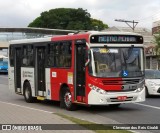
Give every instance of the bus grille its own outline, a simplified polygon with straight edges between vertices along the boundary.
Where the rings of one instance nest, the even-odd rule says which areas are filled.
[[[132,84],[136,84],[140,82],[140,79],[126,79],[124,80],[102,80],[102,83],[105,85],[125,85]]]

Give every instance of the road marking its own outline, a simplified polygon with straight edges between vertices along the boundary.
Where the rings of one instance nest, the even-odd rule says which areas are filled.
[[[6,102],[0,101],[2,103],[10,105],[19,107],[23,108],[27,108],[28,109],[42,112],[47,113],[53,114],[54,112],[47,111],[39,109],[28,107],[16,104]]]
[[[135,104],[143,106],[152,108],[157,109],[159,109],[160,111],[160,107],[153,106],[144,104],[138,103],[133,103]]]

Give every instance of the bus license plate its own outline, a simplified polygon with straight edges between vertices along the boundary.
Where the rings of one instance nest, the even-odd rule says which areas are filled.
[[[119,96],[116,98],[120,101],[125,101],[127,98],[127,96]]]

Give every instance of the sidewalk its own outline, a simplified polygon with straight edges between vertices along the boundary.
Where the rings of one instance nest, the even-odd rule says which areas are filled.
[[[74,123],[55,114],[51,112],[35,109],[23,106],[15,105],[16,104],[11,104],[3,102],[0,102],[0,124],[6,124],[4,125],[10,124],[62,124],[62,126],[63,128],[63,124],[74,124]],[[65,133],[75,133],[73,132],[82,133],[93,133],[93,131],[85,130],[52,130],[34,131],[22,131],[14,130],[16,131],[11,130],[13,131],[7,131],[5,132],[18,133],[23,132],[28,133],[26,132],[33,133],[37,132],[52,133],[60,133],[58,132]],[[6,131],[2,131],[1,129],[0,133],[3,132],[3,133]],[[83,127],[80,127],[80,129],[83,129]],[[56,125],[52,125],[54,126]]]

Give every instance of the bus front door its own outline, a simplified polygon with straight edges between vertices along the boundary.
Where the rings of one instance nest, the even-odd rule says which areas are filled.
[[[85,43],[81,43],[83,44],[76,44],[75,47],[75,79],[74,77],[75,81],[74,83],[76,84],[74,85],[75,91],[75,100],[79,102],[85,102],[81,99],[83,99],[84,96],[85,98],[85,61],[86,47]]]
[[[35,78],[36,82],[36,95],[39,96],[44,96],[45,86],[45,47],[43,46],[39,47],[37,47],[35,48],[36,52],[35,61],[35,72],[36,76],[35,74],[36,80]]]

